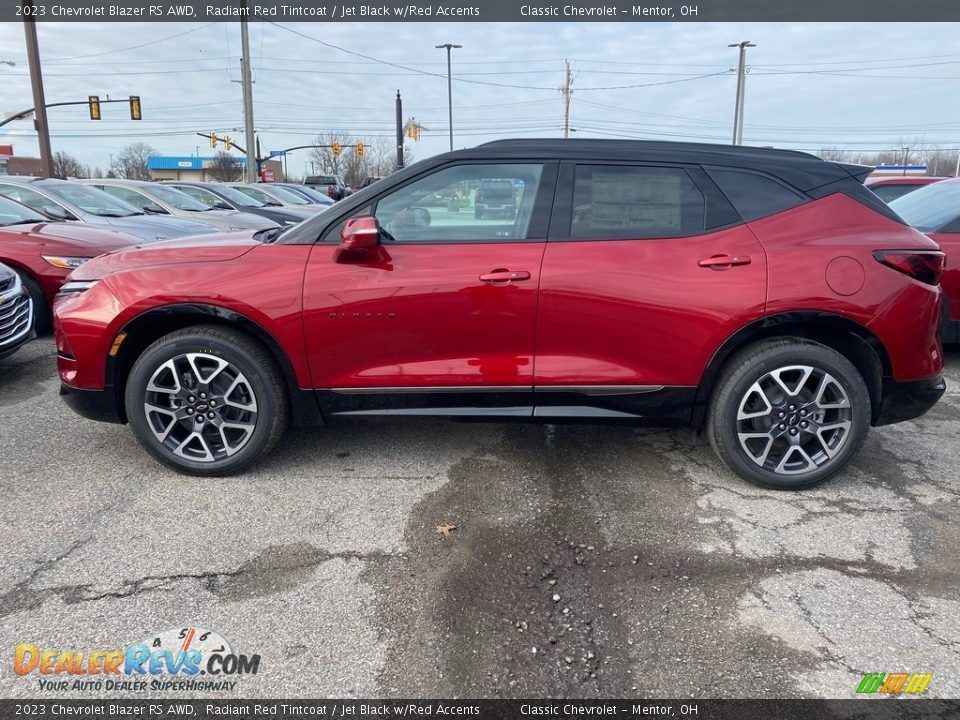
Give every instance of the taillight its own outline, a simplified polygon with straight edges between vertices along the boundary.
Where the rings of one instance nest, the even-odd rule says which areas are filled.
[[[334,192],[334,186],[330,185],[328,185],[327,189],[327,193],[330,198],[334,198],[335,193]]]
[[[878,250],[873,253],[876,260],[885,265],[923,283],[931,285],[937,285],[945,269],[946,257],[943,252],[936,251]]]

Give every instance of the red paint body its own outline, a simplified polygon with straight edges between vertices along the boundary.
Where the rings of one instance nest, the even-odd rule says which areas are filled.
[[[459,244],[388,244],[351,258],[329,243],[310,245],[263,245],[244,234],[170,241],[97,259],[74,272],[73,280],[101,279],[91,291],[59,298],[56,311],[60,377],[70,387],[94,390],[104,388],[107,354],[116,336],[129,322],[150,309],[192,302],[236,312],[262,328],[282,350],[301,389],[400,387],[602,385],[698,386],[714,354],[740,329],[769,316],[811,311],[843,317],[874,334],[889,359],[893,380],[921,380],[939,375],[943,362],[936,327],[941,291],[878,263],[871,254],[878,249],[937,249],[931,239],[838,193],[760,220],[694,237],[648,240],[576,240]],[[738,260],[718,269],[701,265],[717,254]],[[479,276],[502,271],[514,272],[516,279],[484,281]]]
[[[55,295],[69,274],[71,270],[56,267],[45,261],[42,256],[84,257],[92,258],[108,252],[136,245],[140,240],[124,233],[78,223],[61,222],[14,225],[0,228],[0,261],[32,278],[41,288],[48,302],[52,304]]]

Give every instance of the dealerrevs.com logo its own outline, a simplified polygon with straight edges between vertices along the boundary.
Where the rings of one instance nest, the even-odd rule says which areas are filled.
[[[237,677],[258,674],[261,658],[259,654],[241,654],[234,651],[231,642],[218,632],[194,626],[186,626],[152,634],[143,640],[124,649],[51,649],[28,643],[17,644],[14,653],[14,671],[19,677],[37,676],[40,691],[178,691],[233,691],[237,684]]]

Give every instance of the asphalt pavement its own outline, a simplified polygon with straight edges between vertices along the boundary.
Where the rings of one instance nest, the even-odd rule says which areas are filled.
[[[960,350],[948,352],[948,395],[920,420],[872,430],[857,463],[823,487],[794,494],[758,489],[729,473],[695,432],[578,425],[475,424],[428,420],[349,420],[314,431],[292,431],[268,459],[241,476],[206,480],[177,475],[152,461],[125,426],[93,423],[74,415],[58,398],[53,342],[47,337],[0,361],[0,697],[143,697],[165,693],[40,690],[37,672],[21,677],[13,672],[13,647],[24,642],[62,651],[119,649],[179,626],[216,630],[239,652],[262,656],[257,674],[240,677],[233,691],[205,691],[201,697],[851,697],[865,672],[932,672],[927,696],[960,697],[960,447]]]

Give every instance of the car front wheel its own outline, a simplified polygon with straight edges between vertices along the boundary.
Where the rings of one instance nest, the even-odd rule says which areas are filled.
[[[789,338],[767,341],[750,347],[735,356],[724,369],[712,400],[707,426],[708,439],[719,457],[737,474],[754,483],[778,489],[799,489],[823,482],[842,470],[855,456],[869,429],[871,406],[867,388],[858,370],[841,354],[823,345],[806,340]]]
[[[282,376],[273,358],[258,342],[240,332],[219,326],[195,326],[166,335],[145,350],[132,367],[125,390],[125,404],[127,416],[141,444],[159,461],[181,472],[198,475],[223,475],[238,472],[271,450],[281,437],[287,423],[288,403]]]

